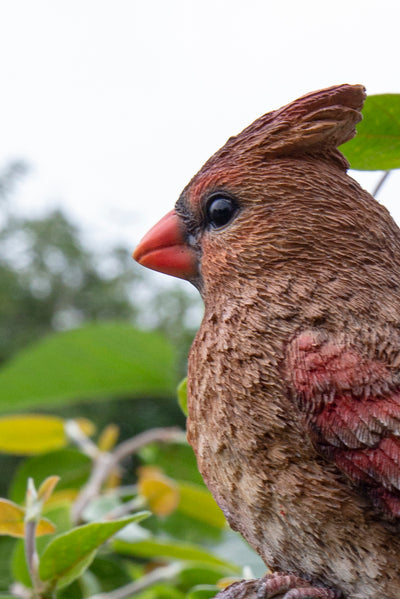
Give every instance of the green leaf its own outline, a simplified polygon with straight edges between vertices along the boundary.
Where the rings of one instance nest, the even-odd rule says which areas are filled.
[[[105,592],[109,592],[129,583],[132,579],[127,572],[122,560],[117,561],[118,556],[100,556],[102,557],[96,556],[96,558],[91,565],[90,570],[96,577],[101,587],[101,591]]]
[[[207,543],[211,546],[219,542],[223,534],[224,529],[217,528],[176,511],[176,512],[165,518],[152,517],[145,521],[142,527],[150,531],[155,535],[160,535],[165,534],[172,538],[180,541],[184,541],[197,544]]]
[[[180,495],[180,502],[177,509],[179,512],[218,528],[224,528],[226,525],[225,517],[208,490],[200,486],[184,482],[179,482],[178,487]]]
[[[363,119],[357,126],[357,136],[339,148],[344,154],[350,163],[351,169],[362,170],[388,170],[400,168],[400,94],[382,94],[367,96],[363,110]]]
[[[179,581],[187,590],[199,584],[214,585],[222,578],[224,578],[230,573],[226,569],[209,564],[207,565],[199,563],[188,562],[188,566],[183,569],[179,576]]]
[[[24,540],[20,539],[16,543],[11,559],[12,572],[14,579],[20,582],[26,587],[31,588],[32,584],[26,561],[25,549],[24,544]],[[39,537],[36,542],[39,557],[49,542],[49,537]]]
[[[15,580],[22,582],[25,586],[30,587],[32,586],[31,580],[26,561],[24,542],[21,538],[15,545],[15,549],[11,553],[11,561],[12,573]],[[61,506],[63,507],[52,508],[46,512],[49,518],[56,525],[58,534],[66,531],[71,528],[70,510],[69,506]],[[48,535],[37,539],[36,543],[39,556],[41,555],[50,541]]]
[[[142,448],[139,454],[142,461],[147,465],[160,467],[166,475],[174,479],[191,482],[201,485],[204,489],[206,488],[197,467],[196,459],[192,448],[187,443],[154,444],[148,445]]]
[[[101,323],[87,326],[77,329],[55,334],[22,351],[0,369],[0,412],[13,411],[30,407],[58,405],[88,398],[102,398],[112,396],[127,396],[132,397],[155,396],[160,397],[173,395],[174,386],[174,353],[170,344],[162,337],[156,333],[139,331],[124,323]]]
[[[29,477],[33,478],[37,484],[50,476],[56,474],[60,476],[60,480],[57,487],[57,491],[68,489],[78,489],[84,485],[91,471],[91,462],[90,458],[74,449],[65,449],[33,457],[24,461],[18,469],[12,482],[9,494],[11,500],[17,503],[21,503],[24,501],[27,485],[27,481]]]
[[[161,583],[152,586],[137,594],[131,596],[126,599],[185,599],[185,594],[183,593],[170,583]]]
[[[2,537],[0,540],[0,590],[3,591],[7,590],[13,581],[12,579],[11,572],[10,556],[13,553],[15,544],[15,539],[8,537]]]
[[[185,416],[188,416],[187,401],[187,378],[186,376],[179,384],[177,389],[178,403],[181,409]]]
[[[185,599],[211,599],[221,590],[215,585],[197,585],[192,588],[186,596]]]
[[[241,568],[229,562],[210,553],[204,549],[193,544],[180,541],[153,539],[130,543],[118,540],[114,541],[113,547],[116,552],[143,558],[166,558],[202,562],[224,567],[231,570],[236,573],[240,573]]]
[[[97,550],[103,543],[128,524],[135,521],[139,521],[147,516],[149,512],[141,512],[132,516],[115,521],[94,523],[82,526],[61,535],[51,541],[46,548],[40,560],[39,575],[43,581],[49,581],[52,586],[64,587],[80,576],[93,560]]]

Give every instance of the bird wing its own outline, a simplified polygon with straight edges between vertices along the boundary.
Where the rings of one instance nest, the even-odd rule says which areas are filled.
[[[363,489],[375,505],[389,518],[400,517],[400,386],[393,383],[393,374],[387,365],[383,362],[365,357],[354,347],[320,332],[303,331],[289,343],[286,361],[286,367],[294,400],[303,416],[314,445],[319,452],[338,466],[355,484]]]

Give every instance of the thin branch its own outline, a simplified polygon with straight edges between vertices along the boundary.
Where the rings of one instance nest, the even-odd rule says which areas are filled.
[[[147,502],[144,497],[136,497],[122,504],[106,513],[103,517],[106,520],[115,520],[129,514],[146,508]]]
[[[88,599],[125,599],[139,593],[144,590],[157,583],[165,581],[173,581],[180,572],[182,568],[181,564],[174,563],[164,567],[155,569],[150,573],[137,580],[111,592],[98,594],[91,597]]]
[[[25,523],[25,555],[27,564],[33,587],[37,588],[38,578],[37,568],[38,564],[38,556],[36,548],[36,535],[37,521],[32,520]]]
[[[181,442],[186,440],[186,435],[182,430],[176,427],[171,427],[167,428],[154,428],[139,434],[134,437],[123,442],[116,447],[112,455],[113,457],[113,468],[121,462],[127,457],[136,453],[145,445],[155,442]]]
[[[100,452],[99,448],[93,442],[81,429],[76,421],[72,420],[68,420],[65,425],[65,432],[69,439],[86,455],[92,459],[95,460]]]
[[[185,437],[184,433],[179,429],[175,427],[168,428],[159,428],[151,429],[123,442],[116,447],[112,453],[98,451],[93,461],[93,469],[88,481],[79,494],[72,508],[72,519],[74,523],[78,523],[81,519],[84,510],[88,503],[100,494],[101,488],[108,478],[113,470],[119,467],[120,463],[126,458],[136,453],[144,446],[153,442],[181,442]]]
[[[376,198],[377,195],[381,189],[384,184],[387,180],[389,176],[392,171],[388,170],[389,171],[385,171],[379,180],[372,193],[372,196]]]

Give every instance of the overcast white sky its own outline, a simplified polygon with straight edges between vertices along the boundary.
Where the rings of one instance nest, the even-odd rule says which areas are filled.
[[[182,188],[207,158],[231,136],[265,112],[282,105],[311,90],[345,82],[365,84],[369,93],[400,92],[399,35],[400,5],[399,1],[337,0],[333,2],[288,0],[0,0],[0,166],[11,158],[24,158],[32,167],[32,172],[16,198],[22,210],[34,214],[59,204],[84,228],[92,241],[102,244],[118,240],[133,247],[147,228],[172,207]],[[398,170],[379,196],[400,223],[400,174]],[[370,191],[379,175],[355,175]]]

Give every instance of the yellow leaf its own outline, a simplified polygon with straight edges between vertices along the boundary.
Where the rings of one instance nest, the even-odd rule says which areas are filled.
[[[16,537],[23,537],[24,535],[25,523],[24,525],[25,510],[16,504],[8,500],[0,498],[0,534],[4,535],[8,535]]]
[[[115,445],[118,439],[119,433],[119,427],[114,424],[109,424],[102,432],[99,438],[98,442],[98,446],[101,451],[107,452],[111,450]]]
[[[60,476],[50,476],[43,481],[38,491],[38,499],[45,503],[50,497],[55,487],[60,480]]]
[[[0,535],[7,535],[15,537],[24,537],[25,529],[25,524],[24,520],[25,514],[25,510],[16,504],[8,500],[0,498]],[[55,531],[54,525],[49,520],[42,518],[38,524],[36,530],[36,536],[40,536],[49,534]]]
[[[179,503],[180,495],[176,483],[164,475],[158,468],[152,467],[144,467],[139,469],[139,473],[138,488],[139,494],[146,498],[150,508],[154,514],[161,516],[165,516],[170,514],[175,511]]]
[[[54,416],[40,415],[26,415],[8,416],[0,418],[0,452],[21,455],[38,454],[61,448],[66,445],[67,440],[64,431],[64,424],[62,419]]]
[[[42,518],[39,522],[36,529],[36,536],[43,536],[55,532],[56,528],[50,521],[45,518]]]

